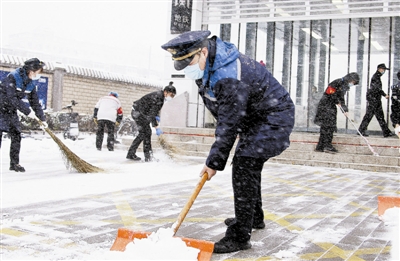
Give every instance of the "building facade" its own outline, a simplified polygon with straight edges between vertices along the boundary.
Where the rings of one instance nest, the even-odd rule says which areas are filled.
[[[396,72],[400,70],[400,0],[310,0],[306,1],[294,0],[205,0],[193,3],[192,14],[192,30],[209,30],[224,40],[234,43],[240,51],[258,61],[263,61],[267,68],[288,91],[296,105],[296,114],[295,129],[302,131],[316,131],[320,129],[313,122],[317,104],[328,83],[351,72],[357,72],[361,79],[360,83],[349,91],[346,98],[351,117],[358,128],[366,109],[366,93],[372,76],[376,71],[378,64],[385,63],[391,70],[382,75],[383,90],[389,94],[390,86],[397,82]],[[206,126],[213,121],[196,95],[191,96],[191,118],[188,122],[193,126]],[[338,115],[338,132],[356,133],[355,128],[344,115]],[[386,120],[392,130],[390,118],[390,100],[381,97]],[[369,125],[370,133],[381,131],[377,122],[374,118]],[[171,78],[179,78],[184,73],[171,70]],[[191,84],[195,95],[197,88],[185,79],[180,78],[184,85]]]

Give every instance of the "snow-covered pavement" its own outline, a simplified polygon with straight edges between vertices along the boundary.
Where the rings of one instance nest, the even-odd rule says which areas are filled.
[[[4,139],[1,150],[1,259],[6,260],[19,260],[23,259],[52,260],[125,259],[124,252],[112,255],[109,250],[117,234],[117,228],[125,227],[135,230],[153,232],[161,227],[170,228],[195,187],[202,164],[172,160],[160,152],[155,155],[161,161],[149,163],[133,163],[125,159],[127,149],[116,146],[115,151],[97,151],[94,144],[95,136],[86,136],[79,141],[62,140],[70,149],[87,162],[104,169],[104,173],[80,174],[66,170],[57,146],[51,139],[37,134],[38,139],[23,138],[20,164],[27,168],[25,173],[9,172],[9,139]],[[262,186],[266,228],[252,232],[252,249],[228,254],[213,254],[212,260],[334,260],[397,260],[399,250],[398,246],[391,247],[395,232],[392,224],[379,220],[377,213],[377,195],[399,196],[399,174],[275,164],[267,163],[264,168]],[[223,223],[224,218],[233,217],[233,206],[230,171],[229,166],[206,183],[179,230],[176,236],[212,241],[216,241],[223,237],[226,227]]]

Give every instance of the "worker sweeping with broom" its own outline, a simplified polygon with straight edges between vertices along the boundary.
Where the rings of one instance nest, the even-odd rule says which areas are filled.
[[[173,87],[171,81],[170,84],[163,89],[165,90],[156,91],[145,95],[137,101],[133,102],[131,115],[133,119],[137,124],[139,133],[132,143],[128,151],[126,158],[135,161],[141,161],[141,158],[136,155],[136,151],[141,143],[143,142],[143,150],[145,158],[145,162],[150,162],[154,160],[151,143],[151,138],[152,132],[150,126],[150,122],[156,130],[156,134],[159,136],[163,133],[158,123],[160,119],[159,118],[159,113],[163,106],[165,102],[170,100],[176,96],[176,90],[174,86]]]
[[[208,181],[220,170],[224,170],[231,150],[238,136],[239,137],[232,163],[232,183],[234,195],[234,217],[226,218],[225,223],[228,227],[224,237],[214,244],[214,253],[228,253],[251,248],[250,240],[252,229],[261,229],[265,227],[261,193],[261,174],[265,162],[270,158],[281,154],[290,144],[289,137],[294,126],[294,105],[287,91],[272,75],[267,69],[258,62],[240,53],[234,45],[223,41],[216,36],[207,39],[211,31],[189,31],[178,36],[161,46],[165,50],[171,53],[174,64],[175,70],[184,70],[185,76],[196,81],[199,93],[205,105],[217,121],[215,133],[216,139],[212,146],[204,166],[200,172],[200,176],[207,175]]]
[[[39,102],[36,85],[46,64],[35,57],[24,62],[23,66],[9,73],[5,79],[0,83],[0,149],[1,145],[2,132],[7,132],[11,138],[10,153],[10,170],[18,172],[25,172],[25,168],[21,166],[19,157],[21,146],[21,127],[17,111],[19,111],[33,119],[39,118],[42,122],[42,126],[47,128],[47,124],[45,121],[45,116]],[[28,99],[29,105],[24,101],[25,97]]]

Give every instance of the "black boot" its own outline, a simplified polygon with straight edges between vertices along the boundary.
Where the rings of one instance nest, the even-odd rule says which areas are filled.
[[[9,170],[12,170],[18,172],[25,172],[24,166],[23,168],[21,165],[17,164],[11,164]]]
[[[236,241],[232,238],[226,236],[214,244],[214,248],[213,252],[216,253],[229,253],[252,248],[251,247],[251,245],[250,240],[244,242],[240,242]]]
[[[333,153],[338,153],[338,150],[332,146],[328,146],[330,147],[325,147],[324,150],[324,152],[332,153],[335,154]]]
[[[145,162],[154,162],[152,161],[156,162],[159,160],[155,158],[154,157],[152,151],[148,152],[150,153],[145,153]]]
[[[135,161],[139,161],[142,159],[139,157],[135,155],[137,154],[132,154],[134,155],[127,155],[127,157],[125,158],[130,159]]]
[[[260,222],[256,224],[253,222],[252,228],[255,229],[263,229],[265,228],[265,224],[263,220],[262,222]],[[236,219],[234,218],[228,218],[226,219],[225,219],[224,223],[228,226],[229,226],[233,225],[236,221]]]

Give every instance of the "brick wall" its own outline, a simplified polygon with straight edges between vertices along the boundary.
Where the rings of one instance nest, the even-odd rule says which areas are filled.
[[[118,92],[124,113],[126,116],[130,115],[131,107],[132,103],[146,94],[160,89],[160,87],[152,86],[146,86],[120,81],[115,81],[107,79],[99,79],[69,74],[65,74],[63,81],[63,93],[62,102],[63,106],[70,104],[71,99],[79,103],[74,107],[74,111],[78,112],[81,114],[93,114],[93,110],[95,105],[100,98],[106,95],[111,91],[115,91]]]
[[[98,74],[99,77],[94,76],[80,75],[76,73],[65,71],[62,77],[62,92],[61,97],[56,97],[61,103],[61,107],[63,107],[70,104],[71,100],[75,100],[78,104],[74,108],[74,112],[78,112],[80,114],[87,114],[92,115],[94,107],[98,100],[103,96],[108,95],[109,91],[114,91],[118,92],[119,96],[125,116],[130,116],[131,106],[134,101],[146,94],[164,88],[160,83],[160,85],[149,83],[132,82],[131,80],[117,79],[108,79],[103,76],[108,74]],[[43,76],[48,78],[47,108],[53,110],[56,101],[53,98],[53,90],[54,84],[53,77],[56,69],[50,67],[50,69],[44,71]],[[0,70],[5,71],[11,71],[21,66],[0,64]],[[109,78],[113,78],[111,75]]]

